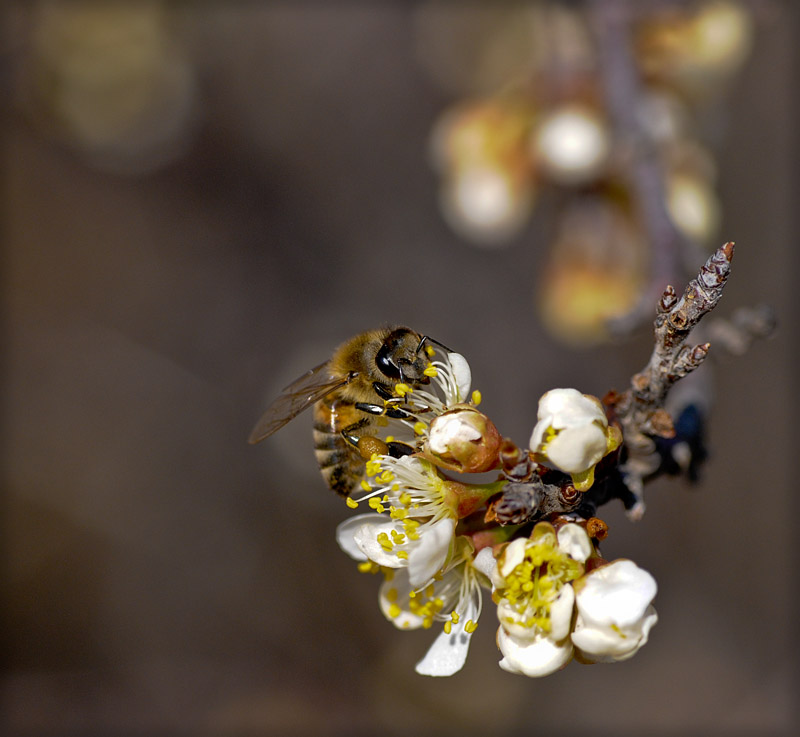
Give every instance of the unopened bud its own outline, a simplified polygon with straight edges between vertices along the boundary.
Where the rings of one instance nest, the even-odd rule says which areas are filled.
[[[498,454],[502,439],[497,429],[488,417],[471,405],[457,406],[435,418],[431,423],[425,450],[425,454],[437,465],[448,470],[467,473],[487,472],[498,465]]]

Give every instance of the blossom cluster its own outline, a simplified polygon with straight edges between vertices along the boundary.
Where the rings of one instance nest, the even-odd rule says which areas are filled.
[[[597,506],[613,496],[623,435],[600,400],[573,389],[555,389],[543,395],[527,451],[502,436],[489,418],[479,410],[480,392],[471,392],[470,366],[461,354],[445,352],[429,363],[430,386],[397,385],[391,403],[394,419],[386,418],[387,443],[406,437],[408,454],[373,454],[366,460],[361,492],[346,499],[351,509],[365,505],[371,510],[344,521],[337,529],[338,544],[364,571],[383,574],[379,595],[380,610],[398,629],[441,628],[437,637],[415,670],[422,675],[451,676],[463,666],[482,612],[485,591],[496,608],[499,666],[507,671],[530,676],[548,675],[575,659],[581,663],[610,662],[632,657],[646,642],[657,617],[652,604],[657,588],[652,576],[628,559],[605,560],[599,552],[608,527],[593,514]],[[498,476],[490,482],[475,482],[469,474],[496,471]]]

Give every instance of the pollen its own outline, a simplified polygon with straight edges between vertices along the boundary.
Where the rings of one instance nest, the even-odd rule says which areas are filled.
[[[439,371],[436,367],[431,364],[430,363],[423,372],[424,375],[430,377],[434,377],[438,376]]]
[[[396,604],[392,604],[388,609],[388,613],[389,617],[393,618],[397,618],[401,614],[401,610],[400,606]]]
[[[558,597],[563,586],[579,577],[583,571],[583,567],[565,553],[558,549],[554,536],[550,536],[529,545],[525,551],[524,558],[506,577],[506,586],[502,591],[502,596],[517,613],[517,617],[511,619],[509,623],[514,623],[546,633],[551,630],[550,612],[552,605]]]
[[[405,383],[399,383],[395,385],[395,392],[401,397],[403,397],[407,394],[413,392],[412,387]]]
[[[421,421],[417,421],[413,426],[414,432],[418,435],[423,435],[425,432],[427,427],[425,423]]]
[[[346,503],[349,508],[354,509],[358,507],[358,502],[354,499],[351,497],[347,497],[346,499]]]
[[[362,479],[360,483],[361,488],[365,491],[369,492],[373,490],[373,487],[364,479]]]
[[[426,345],[425,347],[425,351],[429,358],[432,358],[435,354],[435,349],[430,345]]]
[[[452,622],[450,621],[446,621],[444,625],[444,631],[447,635],[451,634],[452,626]]]
[[[375,476],[381,472],[381,469],[379,457],[377,453],[373,453],[366,465],[366,472],[368,476]]]
[[[474,390],[471,396],[472,402],[476,407],[481,403],[482,399],[482,393],[478,390]]]
[[[366,560],[358,564],[357,569],[362,573],[375,573],[379,570],[379,566],[371,560]]]
[[[477,629],[478,623],[472,620],[468,620],[464,627],[465,631],[470,634],[474,632]]]
[[[389,552],[393,549],[394,545],[386,532],[382,532],[377,535],[376,539],[383,549]]]

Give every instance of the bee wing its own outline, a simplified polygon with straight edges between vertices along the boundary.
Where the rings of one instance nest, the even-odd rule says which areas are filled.
[[[251,433],[249,439],[249,443],[255,444],[271,435],[300,413],[336,389],[348,382],[346,378],[332,378],[327,371],[329,362],[325,362],[307,372],[284,388],[281,393],[269,406],[261,417]]]

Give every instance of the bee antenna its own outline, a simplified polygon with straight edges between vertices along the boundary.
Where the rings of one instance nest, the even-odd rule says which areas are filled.
[[[421,337],[421,338],[416,351],[418,354],[422,349],[427,341],[428,342],[432,343],[449,353],[455,352],[454,351],[439,341],[432,338],[429,336],[425,335]]]

